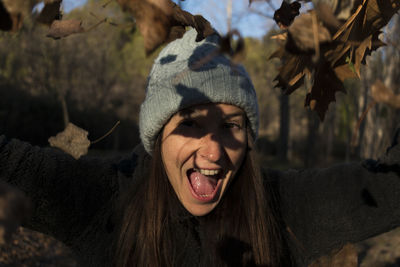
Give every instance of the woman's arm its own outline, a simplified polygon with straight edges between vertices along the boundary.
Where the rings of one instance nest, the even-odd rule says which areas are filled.
[[[356,242],[390,230],[400,225],[400,132],[398,129],[394,144],[381,159],[377,161],[369,160],[359,163],[342,164],[323,169],[300,171],[290,171],[283,173],[269,172],[269,176],[275,179],[279,193],[279,198],[282,216],[286,224],[292,240],[299,248],[299,252],[309,261],[349,242]]]
[[[118,171],[117,165],[105,160],[84,158],[77,160],[62,152],[51,148],[41,148],[16,140],[7,140],[4,136],[0,136],[0,179],[18,188],[27,194],[33,204],[33,214],[32,218],[27,226],[35,230],[49,234],[66,243],[75,238],[84,231],[99,210],[107,203],[118,188],[117,175]]]

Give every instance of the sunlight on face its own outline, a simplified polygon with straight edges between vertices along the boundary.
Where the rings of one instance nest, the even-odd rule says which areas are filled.
[[[246,119],[244,111],[236,106],[225,104],[206,104],[192,107],[176,113],[165,126],[162,135],[162,143],[161,147],[162,159],[170,182],[179,200],[190,213],[196,216],[202,216],[207,214],[217,206],[228,187],[242,163],[247,150],[247,140]]]

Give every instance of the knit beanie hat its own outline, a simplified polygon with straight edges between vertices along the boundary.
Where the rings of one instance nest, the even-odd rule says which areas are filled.
[[[147,152],[151,154],[154,148],[154,144],[161,129],[176,112],[194,105],[210,103],[222,103],[234,105],[244,110],[250,123],[251,133],[254,139],[258,136],[258,107],[256,94],[249,76],[243,67],[238,65],[232,65],[228,57],[218,53],[219,35],[215,34],[199,42],[195,42],[197,34],[196,30],[192,29],[185,33],[183,37],[168,44],[160,53],[154,63],[148,79],[145,99],[141,106],[139,120],[140,137]]]

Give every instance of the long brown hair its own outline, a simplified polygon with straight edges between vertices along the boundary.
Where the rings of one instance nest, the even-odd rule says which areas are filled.
[[[265,266],[283,266],[283,239],[281,233],[281,229],[272,205],[273,192],[266,193],[259,170],[255,164],[253,153],[250,148],[245,157],[243,164],[218,205],[211,213],[205,216],[207,236],[216,237],[207,254],[208,262],[212,266],[230,266],[229,257],[237,249],[246,251],[240,259],[241,263],[235,261],[235,266],[248,266],[252,265]],[[161,153],[161,133],[156,142],[153,154],[150,173],[133,186],[125,200],[124,211],[118,239],[116,245],[116,251],[114,260],[117,267],[140,266],[174,266],[178,261],[174,252],[172,237],[173,226],[170,215],[176,206],[180,204],[170,184],[162,162]]]

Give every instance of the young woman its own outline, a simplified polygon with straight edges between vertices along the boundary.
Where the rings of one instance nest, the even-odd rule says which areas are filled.
[[[107,160],[86,158],[76,161],[64,154],[51,149],[43,149],[15,140],[8,141],[5,137],[0,137],[0,177],[26,192],[36,205],[28,227],[52,235],[72,247],[83,266],[305,266],[317,257],[345,244],[362,240],[400,225],[400,179],[399,175],[400,147],[395,144],[380,161],[367,161],[362,163],[344,164],[321,170],[279,172],[265,169],[261,172],[253,160],[253,144],[257,136],[258,124],[258,112],[256,95],[249,77],[242,67],[232,65],[227,57],[217,54],[218,35],[196,43],[196,31],[190,30],[183,37],[166,46],[155,62],[149,77],[145,99],[140,110],[140,132],[142,144],[135,149],[130,158],[117,162]]]

